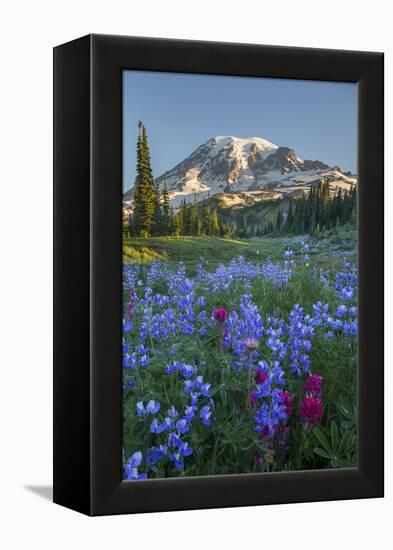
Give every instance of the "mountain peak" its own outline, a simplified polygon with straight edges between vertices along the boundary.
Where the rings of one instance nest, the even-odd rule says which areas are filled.
[[[212,142],[219,147],[226,147],[234,145],[242,149],[255,145],[261,150],[270,150],[277,149],[278,146],[261,137],[247,137],[243,138],[234,136],[219,135],[214,137],[210,139],[207,143]]]
[[[252,142],[264,144],[273,148],[276,148],[277,146],[265,139],[257,136],[240,137],[236,136],[226,135],[218,135],[211,138],[217,142],[227,141],[228,142],[235,142],[240,144],[244,144]]]
[[[209,139],[178,164],[157,178],[158,186],[166,182],[173,206],[177,207],[183,199],[193,200],[194,193],[198,194],[198,199],[203,200],[207,195],[228,194],[241,194],[254,197],[256,193],[262,201],[264,197],[295,193],[304,193],[314,183],[326,178],[333,184],[338,180],[340,186],[352,185],[356,178],[345,176],[338,167],[331,168],[326,164],[318,160],[302,160],[291,147],[278,146],[261,137],[241,137],[225,135],[217,135]],[[128,194],[132,197],[132,189]]]

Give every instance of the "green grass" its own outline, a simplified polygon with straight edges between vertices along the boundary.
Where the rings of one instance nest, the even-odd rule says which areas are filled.
[[[232,258],[242,255],[248,260],[255,261],[259,258],[265,259],[269,256],[279,257],[285,249],[285,242],[281,239],[262,239],[234,240],[209,237],[153,237],[151,238],[144,238],[126,239],[124,243],[126,247],[131,248],[138,252],[144,249],[148,249],[153,253],[166,256],[168,262],[176,264],[180,261],[184,262],[187,268],[193,269],[199,262],[201,258],[208,261],[208,265],[211,265],[212,269],[221,263],[228,263]]]
[[[169,264],[176,265],[179,261],[183,261],[188,271],[192,272],[203,257],[208,264],[209,269],[213,270],[221,263],[227,264],[232,258],[242,255],[248,261],[256,262],[268,259],[281,259],[285,249],[292,248],[297,252],[300,248],[300,242],[304,239],[310,239],[310,264],[319,265],[325,267],[334,267],[340,260],[340,252],[345,251],[350,253],[350,259],[354,260],[356,255],[354,243],[356,239],[355,228],[347,227],[333,230],[311,239],[307,236],[295,235],[282,237],[265,237],[245,239],[228,239],[209,237],[162,237],[140,238],[125,238],[123,243],[125,256],[131,260],[144,263],[159,259],[166,260]]]
[[[160,252],[156,250],[142,246],[135,247],[133,246],[129,246],[124,243],[123,246],[123,256],[125,260],[129,260],[130,262],[147,263],[156,260],[166,260],[168,256],[164,251]]]

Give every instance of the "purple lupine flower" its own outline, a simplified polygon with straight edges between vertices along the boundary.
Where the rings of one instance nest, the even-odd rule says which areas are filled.
[[[212,412],[209,405],[206,405],[200,409],[199,414],[200,418],[205,426],[209,426],[211,425],[211,421],[210,419]]]
[[[134,480],[147,479],[147,474],[145,473],[138,474],[138,467],[140,466],[142,459],[142,451],[137,451],[132,455],[124,467],[124,478],[128,480]]]
[[[169,426],[168,426],[167,422],[162,422],[164,423],[159,424],[157,418],[154,418],[150,426],[150,430],[152,433],[159,434],[168,429]]]
[[[147,405],[146,408],[146,412],[150,414],[156,414],[160,408],[160,403],[153,400],[150,400]]]

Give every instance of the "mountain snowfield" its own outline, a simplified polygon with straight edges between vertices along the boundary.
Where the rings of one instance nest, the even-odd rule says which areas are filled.
[[[196,192],[198,200],[220,194],[221,206],[231,208],[239,208],[267,199],[279,199],[289,195],[297,195],[308,192],[312,184],[323,180],[329,180],[331,189],[348,189],[357,182],[357,178],[349,173],[344,173],[338,166],[330,167],[321,161],[304,160],[297,156],[292,148],[279,146],[259,137],[242,138],[231,136],[217,136],[210,139],[195,150],[184,160],[157,178],[160,188],[166,182],[173,206],[177,208],[183,199],[192,201]],[[132,189],[124,195],[125,204],[132,205]]]

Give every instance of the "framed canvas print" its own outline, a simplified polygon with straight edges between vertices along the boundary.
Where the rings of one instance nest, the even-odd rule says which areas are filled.
[[[383,54],[375,53],[90,35],[54,48],[54,502],[90,515],[96,515],[374,497],[383,496]]]

